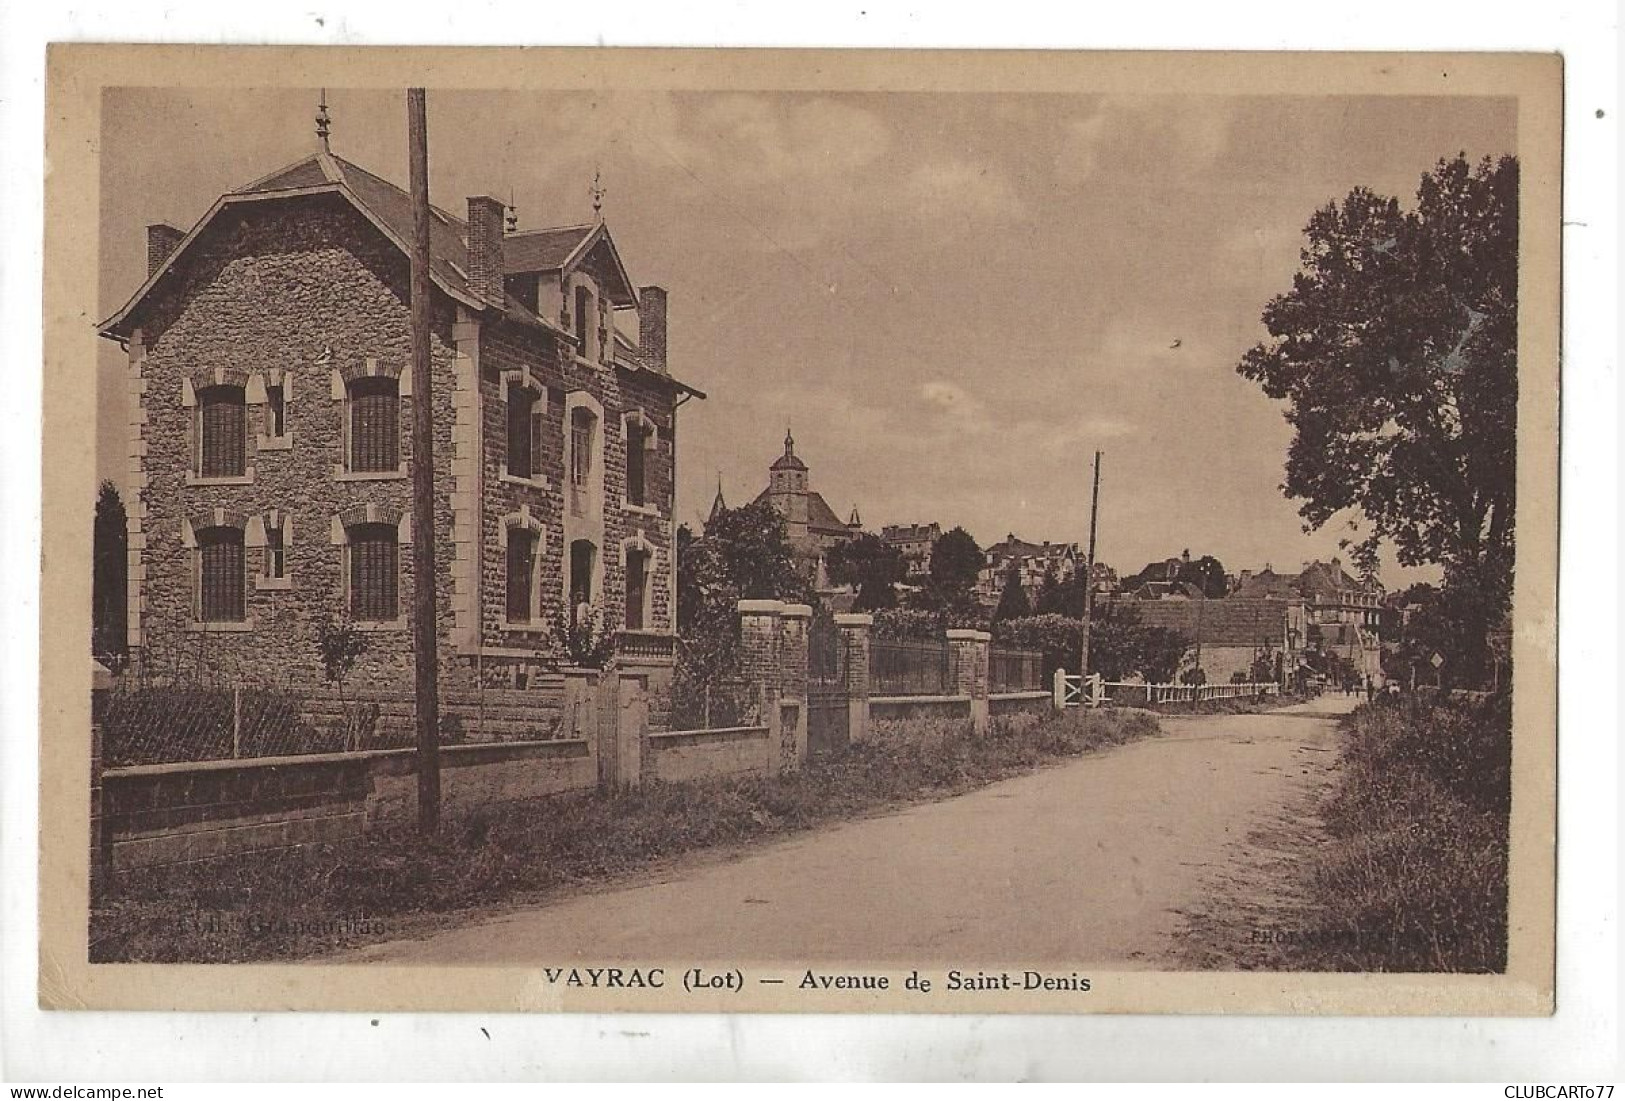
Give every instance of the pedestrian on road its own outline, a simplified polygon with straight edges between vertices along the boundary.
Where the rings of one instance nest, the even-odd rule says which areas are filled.
[[[1367,701],[1369,703],[1374,702],[1375,696],[1375,685],[1371,676],[1368,673],[1365,678],[1365,686]]]

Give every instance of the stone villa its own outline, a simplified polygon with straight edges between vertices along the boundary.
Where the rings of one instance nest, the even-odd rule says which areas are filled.
[[[191,229],[147,227],[148,278],[99,331],[128,350],[130,399],[130,645],[135,662],[162,654],[233,670],[319,684],[318,624],[346,616],[374,637],[356,679],[373,687],[409,689],[411,682],[411,409],[417,400],[433,403],[441,679],[451,686],[515,684],[516,675],[559,663],[559,626],[586,617],[647,653],[672,635],[675,604],[673,493],[679,406],[702,393],[673,377],[667,364],[666,291],[634,283],[604,222],[522,231],[502,202],[484,195],[467,199],[466,216],[431,210],[432,393],[414,394],[410,365],[409,272],[412,208],[406,191],[329,151],[324,123],[316,152],[220,197]]]

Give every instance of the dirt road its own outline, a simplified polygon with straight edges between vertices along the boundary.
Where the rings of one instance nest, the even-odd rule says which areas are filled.
[[[916,964],[922,961],[1050,960],[1117,969],[1174,967],[1180,909],[1199,903],[1204,882],[1245,858],[1248,833],[1302,796],[1332,763],[1335,716],[1353,705],[1340,695],[1266,714],[1164,720],[1165,734],[991,786],[963,796],[847,824],[755,849],[733,859],[695,858],[641,881],[405,941],[374,944],[332,962],[497,964],[667,958],[700,960],[830,962],[860,957],[872,963]]]

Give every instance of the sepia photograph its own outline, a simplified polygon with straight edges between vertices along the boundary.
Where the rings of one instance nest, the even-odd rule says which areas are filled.
[[[135,1008],[459,1008],[986,1012],[1213,1011],[1550,1013],[1553,998],[1559,59],[1534,55],[1285,55],[1268,63],[1080,54],[956,68],[945,59],[633,55],[617,68],[539,52],[405,51],[385,61],[328,51],[53,48],[54,134],[84,171],[48,187],[47,272],[47,452],[75,463],[45,500],[75,541],[77,655],[47,657],[70,708],[47,713],[43,898],[45,1004]]]

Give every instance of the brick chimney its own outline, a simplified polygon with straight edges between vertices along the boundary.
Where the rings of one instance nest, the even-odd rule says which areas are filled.
[[[489,195],[467,198],[468,222],[468,280],[472,291],[480,298],[496,306],[505,302],[504,283],[504,230],[505,204]]]
[[[147,225],[147,272],[149,277],[156,272],[176,249],[185,237],[185,232],[167,224],[160,223]]]
[[[661,373],[668,373],[667,358],[667,291],[662,287],[651,285],[639,288],[639,341],[640,353],[653,369]]]

